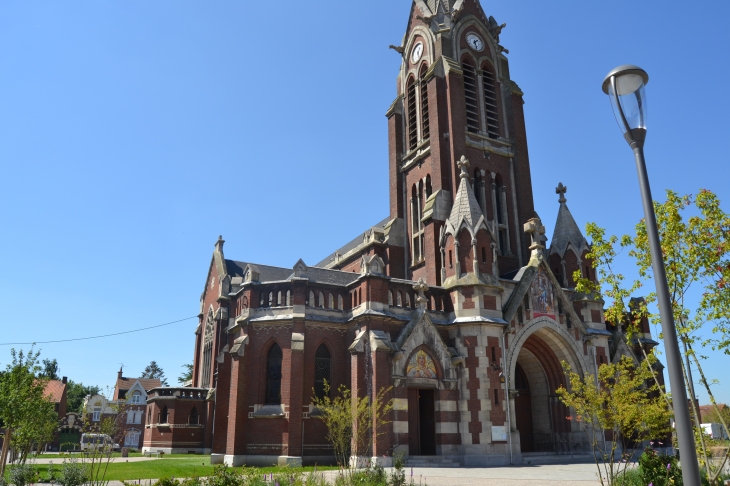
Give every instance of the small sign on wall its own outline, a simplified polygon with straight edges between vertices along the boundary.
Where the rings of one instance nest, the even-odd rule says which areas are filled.
[[[502,442],[507,441],[507,435],[505,426],[492,426],[492,442]]]

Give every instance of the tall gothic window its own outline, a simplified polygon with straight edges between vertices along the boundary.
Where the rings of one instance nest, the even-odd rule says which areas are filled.
[[[423,181],[419,181],[418,185],[414,184],[412,188],[411,207],[412,242],[412,261],[414,264],[423,260],[424,256],[423,245],[424,247],[425,234],[422,221],[422,210],[424,203]]]
[[[318,347],[315,356],[314,390],[314,395],[318,398],[323,398],[326,396],[325,389],[325,380],[330,386],[332,385],[331,376],[331,356],[326,346],[323,344]]]
[[[479,104],[478,100],[477,77],[476,69],[470,60],[465,59],[462,64],[464,88],[465,95],[467,126],[467,131],[471,133],[478,133],[480,125]]]
[[[420,89],[421,111],[421,117],[422,139],[427,141],[430,137],[429,117],[428,94],[427,84],[424,78],[427,71],[427,65],[425,64],[421,67],[420,80]]]
[[[265,403],[278,405],[281,404],[281,389],[282,367],[282,350],[278,344],[274,344],[269,350],[267,358],[266,391]]]
[[[418,140],[417,111],[416,86],[414,78],[410,78],[407,85],[407,105],[408,149],[413,150],[417,145]]]
[[[486,121],[487,121],[487,132],[491,138],[498,138],[500,134],[498,117],[497,98],[496,86],[494,74],[490,71],[486,69],[483,72],[482,82]]]
[[[475,196],[480,207],[485,215],[486,220],[486,203],[485,194],[484,179],[480,169],[476,169],[474,173],[474,188],[473,186]]]
[[[492,186],[494,206],[496,214],[495,217],[497,223],[499,244],[499,248],[502,255],[508,255],[511,253],[510,246],[507,207],[506,189],[499,174],[497,174]]]
[[[194,425],[198,425],[199,419],[197,409],[196,407],[193,407],[190,413],[189,420],[189,424]]]
[[[203,361],[201,383],[201,387],[210,387],[211,385],[210,381],[211,375],[214,329],[214,321],[212,311],[209,311],[206,321],[206,325],[204,331]]]

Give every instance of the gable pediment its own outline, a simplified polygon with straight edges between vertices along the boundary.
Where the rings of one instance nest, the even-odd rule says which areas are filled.
[[[556,278],[543,258],[537,258],[533,255],[528,265],[519,272],[520,278],[517,286],[512,293],[503,309],[503,319],[510,324],[526,295],[530,300],[530,306],[533,311],[534,317],[547,316],[558,322],[559,307],[562,303],[562,309],[580,331],[583,336],[588,333],[587,329],[576,312],[570,299],[562,289]]]

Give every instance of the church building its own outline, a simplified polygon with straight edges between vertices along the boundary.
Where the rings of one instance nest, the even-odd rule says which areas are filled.
[[[467,466],[519,464],[531,454],[578,454],[590,451],[589,439],[554,392],[566,382],[561,361],[585,376],[596,374],[597,366],[617,359],[626,347],[604,321],[603,301],[574,291],[573,272],[595,280],[595,271],[587,256],[589,245],[567,206],[565,186],[557,185],[558,216],[548,245],[545,228],[534,209],[522,91],[510,75],[507,51],[500,43],[501,25],[484,12],[478,0],[413,0],[403,43],[390,47],[402,56],[396,96],[386,113],[389,131],[390,214],[358,236],[317,263],[298,260],[290,269],[225,258],[223,238],[216,242],[200,302],[199,324],[195,332],[192,386],[149,389],[143,450],[211,454],[211,462],[231,465],[320,464],[334,461],[325,426],[312,403],[314,398],[345,385],[356,397],[373,396],[387,388],[394,405],[385,433],[374,438],[370,455],[387,465],[394,454],[403,453],[414,463],[430,456],[444,464]],[[647,325],[642,343],[653,346]]]

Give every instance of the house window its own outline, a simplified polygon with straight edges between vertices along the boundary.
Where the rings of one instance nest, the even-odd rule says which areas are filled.
[[[325,382],[331,385],[331,356],[326,346],[322,343],[317,350],[315,356],[315,370],[314,393],[317,398],[325,398]]]
[[[127,414],[127,419],[126,423],[129,424],[135,423],[134,422],[134,418],[135,412],[131,411],[128,411]]]
[[[139,391],[135,391],[130,398],[130,404],[140,404],[142,403],[142,399],[141,394]]]
[[[467,125],[467,131],[471,133],[479,133],[480,121],[477,85],[477,76],[475,66],[467,59],[462,63],[465,98]]]
[[[266,387],[266,391],[265,404],[281,404],[281,389],[282,367],[282,350],[278,344],[274,344],[270,349],[268,353],[267,362]]]
[[[125,446],[136,447],[138,446],[140,433],[138,430],[132,429],[127,431],[125,438]]]
[[[101,409],[100,407],[96,407],[93,409],[92,420],[92,421],[97,422],[99,422],[101,417]]]

